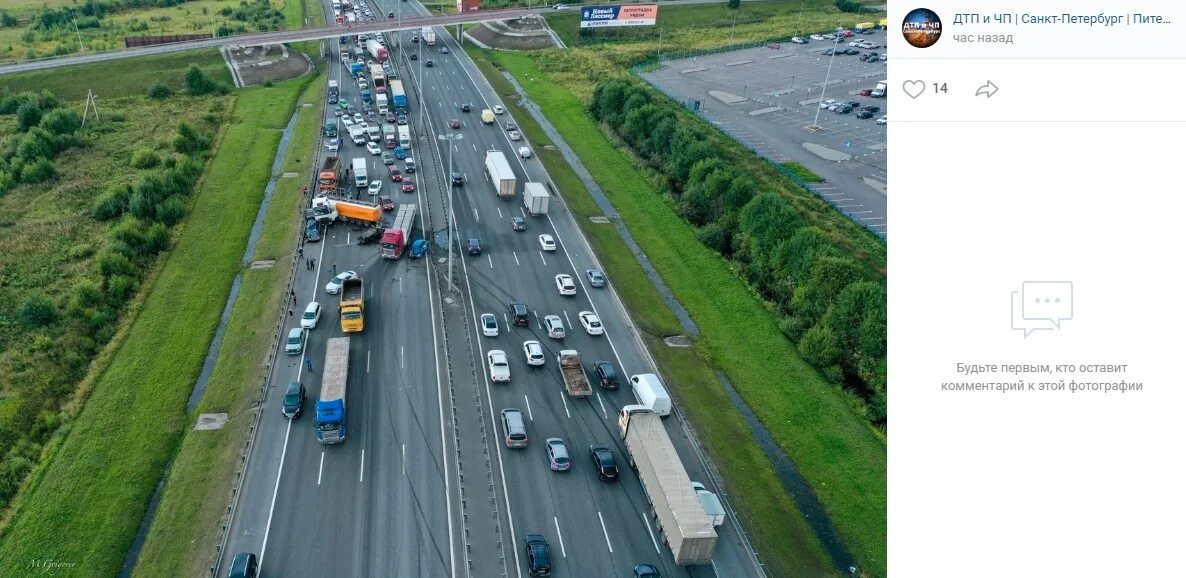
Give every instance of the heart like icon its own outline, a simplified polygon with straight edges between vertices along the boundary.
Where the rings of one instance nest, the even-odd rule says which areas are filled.
[[[903,83],[903,89],[906,94],[912,98],[917,98],[922,95],[925,89],[925,83],[921,80],[908,80]]]

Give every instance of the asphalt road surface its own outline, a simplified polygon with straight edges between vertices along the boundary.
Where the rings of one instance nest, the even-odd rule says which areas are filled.
[[[515,151],[526,142],[511,142],[503,126],[510,114],[499,115],[495,125],[480,124],[480,111],[497,103],[493,92],[455,42],[438,29],[436,47],[411,42],[411,31],[388,42],[411,102],[412,152],[418,163],[416,194],[399,193],[386,177],[384,193],[399,203],[416,202],[419,208],[413,237],[443,238],[450,144],[453,170],[466,176],[465,185],[452,189],[457,232],[454,242],[456,291],[448,290],[443,246],[435,245],[429,259],[380,260],[375,245],[357,246],[356,231],[341,223],[332,226],[322,242],[304,245],[305,255],[317,258],[317,272],[299,271],[294,326],[306,302],[319,299],[325,310],[318,328],[310,331],[305,353],[315,362],[312,373],[301,365],[302,356],[279,356],[218,575],[237,551],[259,553],[263,576],[526,576],[522,539],[528,533],[544,534],[550,545],[555,576],[628,576],[635,563],[659,565],[664,576],[761,576],[761,572],[731,516],[722,527],[712,566],[677,567],[648,514],[648,501],[635,474],[625,466],[618,482],[599,482],[587,453],[589,444],[608,444],[624,467],[629,458],[616,432],[616,411],[634,401],[628,387],[613,391],[596,388],[591,398],[570,400],[565,393],[554,355],[559,349],[578,349],[588,367],[596,360],[611,361],[622,377],[655,371],[612,287],[590,288],[584,270],[600,267],[559,196],[552,197],[548,216],[528,217],[528,231],[512,232],[509,218],[524,215],[520,198],[500,200],[484,171],[484,151],[495,147],[505,153],[519,181],[550,182],[538,161],[520,161]],[[322,289],[336,271],[355,270],[364,276],[366,288],[366,331],[352,335],[347,402],[348,440],[338,445],[319,445],[312,429],[313,405],[319,391],[326,339],[339,335],[335,296]],[[665,423],[692,479],[714,486],[680,419],[673,415]],[[505,407],[520,408],[528,418],[529,448],[512,451],[503,446],[498,414]],[[290,422],[279,413],[285,384],[301,380],[310,394],[302,417]],[[571,472],[550,472],[542,441],[548,437],[564,438],[574,458]],[[491,349],[504,349],[511,360],[511,383],[489,383],[484,356]],[[340,156],[347,167],[354,156],[368,158],[368,173],[387,175],[380,162],[346,137]],[[507,303],[518,299],[533,311],[530,327],[513,327],[505,315]],[[523,340],[540,340],[548,357],[545,367],[528,367],[522,352]],[[586,336],[576,317],[583,310],[596,311],[607,329],[604,336]],[[551,340],[539,324],[548,313],[564,318],[568,337]],[[358,106],[358,88],[337,64],[330,76],[339,80],[342,96]],[[426,12],[416,3],[382,0],[376,14]],[[576,297],[560,297],[553,277],[568,272],[579,283]],[[500,336],[484,338],[476,320],[484,312],[499,316]],[[460,250],[467,238],[481,239],[483,254],[470,257]],[[556,237],[558,251],[542,252],[537,238],[543,232]],[[441,141],[437,134],[462,134],[462,141]],[[447,128],[454,117],[462,122],[462,129]],[[462,102],[474,105],[469,113],[459,112]]]

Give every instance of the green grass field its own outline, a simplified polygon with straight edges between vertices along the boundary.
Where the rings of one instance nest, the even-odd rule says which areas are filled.
[[[824,182],[823,178],[817,175],[799,163],[791,161],[781,163],[782,165],[804,181],[811,183],[815,183]]]
[[[184,70],[191,64],[196,64],[211,78],[228,86],[234,86],[228,68],[216,49],[193,51],[118,60],[3,76],[4,85],[16,92],[28,90],[37,91],[47,89],[64,100],[85,100],[88,89],[92,90],[98,99],[101,114],[105,112],[118,112],[118,108],[108,109],[109,104],[114,107],[112,99],[144,95],[150,85],[158,82],[168,84],[176,93],[184,89]]]
[[[241,93],[234,107],[231,125],[220,137],[217,150],[194,197],[192,213],[180,227],[175,246],[166,257],[123,342],[96,383],[88,401],[49,464],[27,490],[0,547],[0,560],[32,560],[45,559],[78,564],[65,575],[116,575],[155,486],[188,423],[184,408],[240,261],[268,177],[280,133],[292,112],[292,105],[309,79],[304,78]]]
[[[836,528],[867,573],[880,576],[886,573],[886,459],[884,443],[839,393],[802,360],[780,332],[773,319],[723,259],[698,243],[693,233],[627,158],[608,141],[572,93],[549,80],[526,55],[498,52],[497,61],[516,76],[581,157],[624,218],[636,240],[703,331],[695,348],[710,366],[722,369],[801,471],[829,511]],[[726,466],[736,438],[749,437],[746,431],[734,427],[717,439],[716,417],[724,392],[707,376],[688,376],[680,367],[674,388],[695,420],[713,428],[701,427],[718,459],[723,455]],[[785,524],[765,516],[765,539],[781,548],[788,548]],[[768,498],[747,489],[736,498],[749,503],[760,520]],[[781,551],[765,551],[766,556],[782,556]],[[793,560],[784,567],[796,574]]]
[[[304,107],[292,137],[283,170],[301,173],[299,177],[281,179],[276,186],[254,260],[275,259],[273,268],[244,270],[241,288],[223,337],[221,352],[196,413],[225,413],[232,416],[225,427],[217,431],[187,433],[170,473],[164,494],[133,576],[197,576],[212,563],[221,534],[219,525],[230,499],[230,492],[254,415],[252,408],[266,373],[268,354],[277,341],[273,333],[279,312],[284,306],[300,222],[295,217],[302,202],[300,187],[312,177],[311,159],[319,127],[321,106]],[[320,103],[325,91],[324,77],[317,77],[307,88],[301,101]]]

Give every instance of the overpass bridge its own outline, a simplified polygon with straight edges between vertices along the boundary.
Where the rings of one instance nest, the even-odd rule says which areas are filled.
[[[459,14],[436,16],[416,16],[347,24],[333,24],[321,27],[245,34],[140,47],[79,54],[68,56],[34,60],[0,66],[0,75],[26,71],[39,70],[149,55],[170,53],[205,48],[218,48],[224,46],[247,47],[331,38],[349,35],[392,32],[401,30],[418,29],[426,26],[434,27],[512,19],[547,11],[546,9],[506,9],[502,10],[488,10]]]

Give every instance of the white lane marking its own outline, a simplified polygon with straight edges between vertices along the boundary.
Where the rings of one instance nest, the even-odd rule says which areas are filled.
[[[603,414],[603,418],[607,420],[609,419],[603,398],[599,391],[597,394],[597,398]]]
[[[475,206],[473,209],[475,220],[476,221],[480,223],[480,219],[479,214]]]
[[[522,206],[519,207],[519,208],[522,215],[525,219],[527,216],[527,214],[524,207]]]
[[[259,567],[262,567],[273,515],[282,471],[288,442],[292,427],[292,420],[288,420],[288,425],[286,431],[285,440],[280,461],[280,468],[278,472],[272,500],[267,521],[259,558]],[[300,378],[300,370],[298,370],[298,382]]]
[[[559,393],[561,397],[562,403],[566,412],[567,417],[571,419],[571,414],[568,407],[566,397],[566,389],[561,389]]]
[[[398,279],[399,285],[399,293],[402,294],[403,292],[403,288],[402,277]]]
[[[654,547],[657,554],[661,554],[657,541],[648,521],[647,516],[645,512],[639,512],[643,520],[644,524],[652,541]]]
[[[547,264],[545,258],[544,260],[544,255],[542,251],[539,252],[539,253],[541,260],[541,261],[545,267]]]
[[[604,520],[600,511],[598,511],[598,515],[605,537],[610,553],[614,552],[610,541]]]
[[[490,268],[493,269],[494,267],[492,260],[492,256],[488,253],[487,254]]]
[[[496,207],[496,209],[499,215],[499,218],[503,218],[503,214],[501,213],[501,209],[500,207]]]
[[[567,312],[567,310],[563,311],[568,328],[570,331],[573,327],[573,326]]]
[[[558,520],[554,515],[554,522],[556,529],[557,534],[561,547],[562,555],[566,558],[566,553],[563,538],[561,534],[560,529],[558,524]]]
[[[504,313],[504,327],[510,327],[509,317],[508,317],[507,313]]]
[[[400,366],[402,370],[405,366],[405,351],[404,346],[400,346]]]
[[[321,485],[322,477],[324,462],[325,452],[323,451],[320,458],[318,477],[318,485]]]
[[[404,477],[406,477],[406,443],[401,445],[401,470]]]
[[[362,482],[363,480],[365,465],[365,447],[361,451],[360,467],[359,482]]]
[[[350,232],[349,231],[347,232],[347,236],[346,245],[349,246],[350,244]]]
[[[370,374],[370,366],[371,352],[368,348],[367,352],[366,363],[366,372]]]
[[[512,252],[513,255],[517,266],[521,266],[521,265],[517,257],[517,253],[516,252]]]

